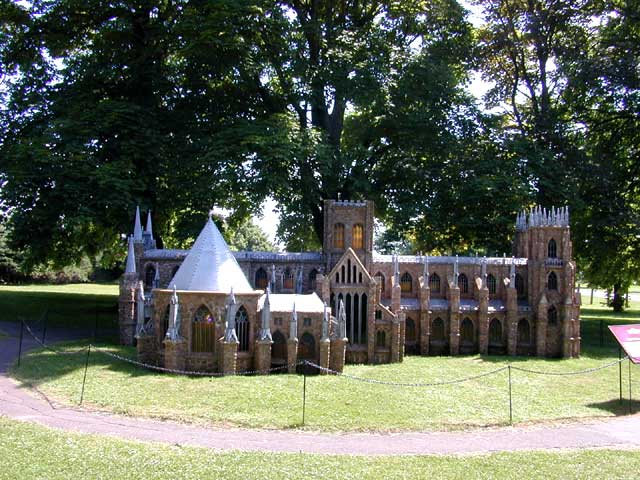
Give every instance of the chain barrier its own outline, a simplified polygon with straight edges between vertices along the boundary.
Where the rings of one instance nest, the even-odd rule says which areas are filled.
[[[628,355],[624,357],[606,364],[600,366],[582,370],[578,371],[564,372],[545,372],[537,370],[529,369],[524,368],[511,365],[511,369],[523,372],[528,373],[540,375],[559,376],[568,376],[586,374],[591,373],[608,368],[623,362],[628,359]]]
[[[365,383],[384,385],[406,387],[429,387],[462,383],[492,375],[506,370],[508,367],[503,367],[487,372],[473,376],[452,380],[436,382],[415,382],[411,383],[403,382],[394,382],[370,379],[342,373],[307,361],[303,363],[325,372],[353,380]]]
[[[47,345],[39,339],[24,320],[21,320],[25,328],[32,338],[43,348],[48,351],[61,355],[73,355],[84,352],[88,349],[88,347],[84,347],[78,350],[72,351],[61,351]]]
[[[276,371],[280,371],[306,363],[302,361],[277,367],[273,367],[268,369],[229,373],[214,372],[192,371],[166,368],[142,362],[102,349],[92,345],[93,350],[97,351],[103,354],[121,361],[147,369],[159,371],[166,373],[170,373],[191,376],[213,377],[234,376],[244,376],[267,373]]]

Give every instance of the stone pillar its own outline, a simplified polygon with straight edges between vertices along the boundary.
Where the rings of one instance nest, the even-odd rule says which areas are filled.
[[[119,288],[119,297],[118,301],[119,307],[119,336],[120,344],[130,346],[134,345],[136,326],[135,301],[135,292],[138,282],[137,273],[124,273],[120,279]]]
[[[288,373],[295,373],[296,369],[298,345],[298,338],[291,339],[290,337],[287,342],[287,353]],[[321,354],[322,356],[322,349]]]
[[[400,333],[401,329],[400,324],[402,320],[400,319],[400,315],[405,315],[401,313],[398,313],[396,319],[395,317],[392,321],[391,335],[390,342],[390,363],[396,363],[400,361]]]
[[[157,350],[156,339],[155,335],[151,335],[144,333],[136,337],[137,343],[136,341],[137,357],[138,361],[149,364],[153,365],[157,365]]]
[[[428,278],[420,277],[419,280],[420,291],[419,289],[420,313],[419,321],[420,335],[419,341],[420,343],[420,355],[428,355],[429,351],[429,346],[430,326],[429,322],[430,318],[429,314],[430,302],[430,290],[428,282]]]
[[[403,362],[405,350],[406,323],[406,314],[402,311],[399,316],[400,321],[399,340],[399,349],[398,362]]]
[[[400,310],[401,298],[401,286],[395,283],[395,277],[392,277],[392,281],[391,310],[392,312],[397,314]]]
[[[375,281],[370,284],[367,295],[367,316],[366,320],[367,330],[367,360],[369,364],[373,364],[375,361],[375,312],[378,308],[380,301],[380,292],[381,286]]]
[[[449,287],[448,296],[449,304],[450,326],[450,355],[457,355],[459,352],[460,335],[459,331],[460,323],[460,291],[457,284],[451,283]]]
[[[223,337],[220,341],[220,372],[227,375],[237,373],[237,359],[238,341],[225,342]]]
[[[517,351],[517,321],[518,323],[517,314],[517,292],[515,288],[510,285],[506,290],[506,324],[508,336],[507,339],[507,351],[508,355],[516,355]]]
[[[255,344],[254,359],[255,370],[260,374],[267,374],[271,366],[271,346],[274,341],[266,339],[268,340],[256,340]]]
[[[346,352],[346,347],[348,340],[347,338],[335,338],[330,341],[330,369],[340,373],[343,371],[345,362]]]
[[[488,290],[485,286],[478,291],[478,300],[479,304],[478,313],[478,332],[479,352],[482,356],[488,354],[488,345],[489,341],[488,336],[489,323],[488,314],[488,303],[489,297]]]
[[[320,290],[320,296],[321,300],[327,304],[331,309],[332,305],[330,303],[330,281],[329,277],[321,274],[316,277],[317,284]]]
[[[330,363],[331,346],[331,342],[329,338],[325,338],[320,341],[320,354],[319,363],[321,367],[327,369],[331,368]],[[326,374],[327,372],[323,370],[320,370],[320,374]]]
[[[176,340],[165,339],[163,343],[165,348],[164,357],[164,367],[170,369],[184,371],[186,366],[186,362],[187,344],[185,338],[180,338]]]

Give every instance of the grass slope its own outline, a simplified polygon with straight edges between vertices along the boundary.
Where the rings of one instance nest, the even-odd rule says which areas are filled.
[[[92,435],[70,434],[33,425],[0,418],[0,456],[3,467],[0,471],[0,479],[30,478],[65,479],[87,478],[104,479],[136,478],[141,479],[189,479],[212,478],[239,479],[255,478],[268,479],[304,479],[313,478],[336,479],[352,478],[375,479],[437,478],[442,479],[510,479],[537,478],[573,480],[598,478],[619,479],[635,478],[640,470],[640,451],[592,450],[549,452],[527,452],[466,456],[409,456],[387,457],[338,456],[304,454],[248,453],[239,452],[219,453],[199,448],[140,443]]]

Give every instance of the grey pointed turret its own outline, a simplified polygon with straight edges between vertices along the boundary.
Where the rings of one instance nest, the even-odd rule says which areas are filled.
[[[136,263],[134,245],[134,237],[130,236],[128,240],[128,252],[126,266],[125,273],[136,273]]]
[[[226,317],[226,326],[224,338],[225,342],[229,343],[234,342],[238,343],[238,339],[236,331],[236,326],[235,319],[237,307],[237,303],[235,297],[232,286],[231,291],[226,303],[227,304]]]
[[[265,294],[265,298],[261,313],[261,327],[259,336],[259,340],[264,341],[268,340],[272,341],[272,337],[270,329],[271,316],[270,307],[270,290],[268,286]]]

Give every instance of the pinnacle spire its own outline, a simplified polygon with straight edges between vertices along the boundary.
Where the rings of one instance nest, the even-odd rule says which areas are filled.
[[[128,250],[126,266],[125,273],[136,273],[136,263],[134,247],[134,237],[130,236],[128,240]]]
[[[134,226],[134,230],[133,237],[134,241],[142,241],[142,227],[140,217],[140,210],[138,205],[136,208],[136,212]]]
[[[152,225],[151,210],[148,211],[148,212],[146,224],[145,233],[149,234],[152,240],[153,238]]]

